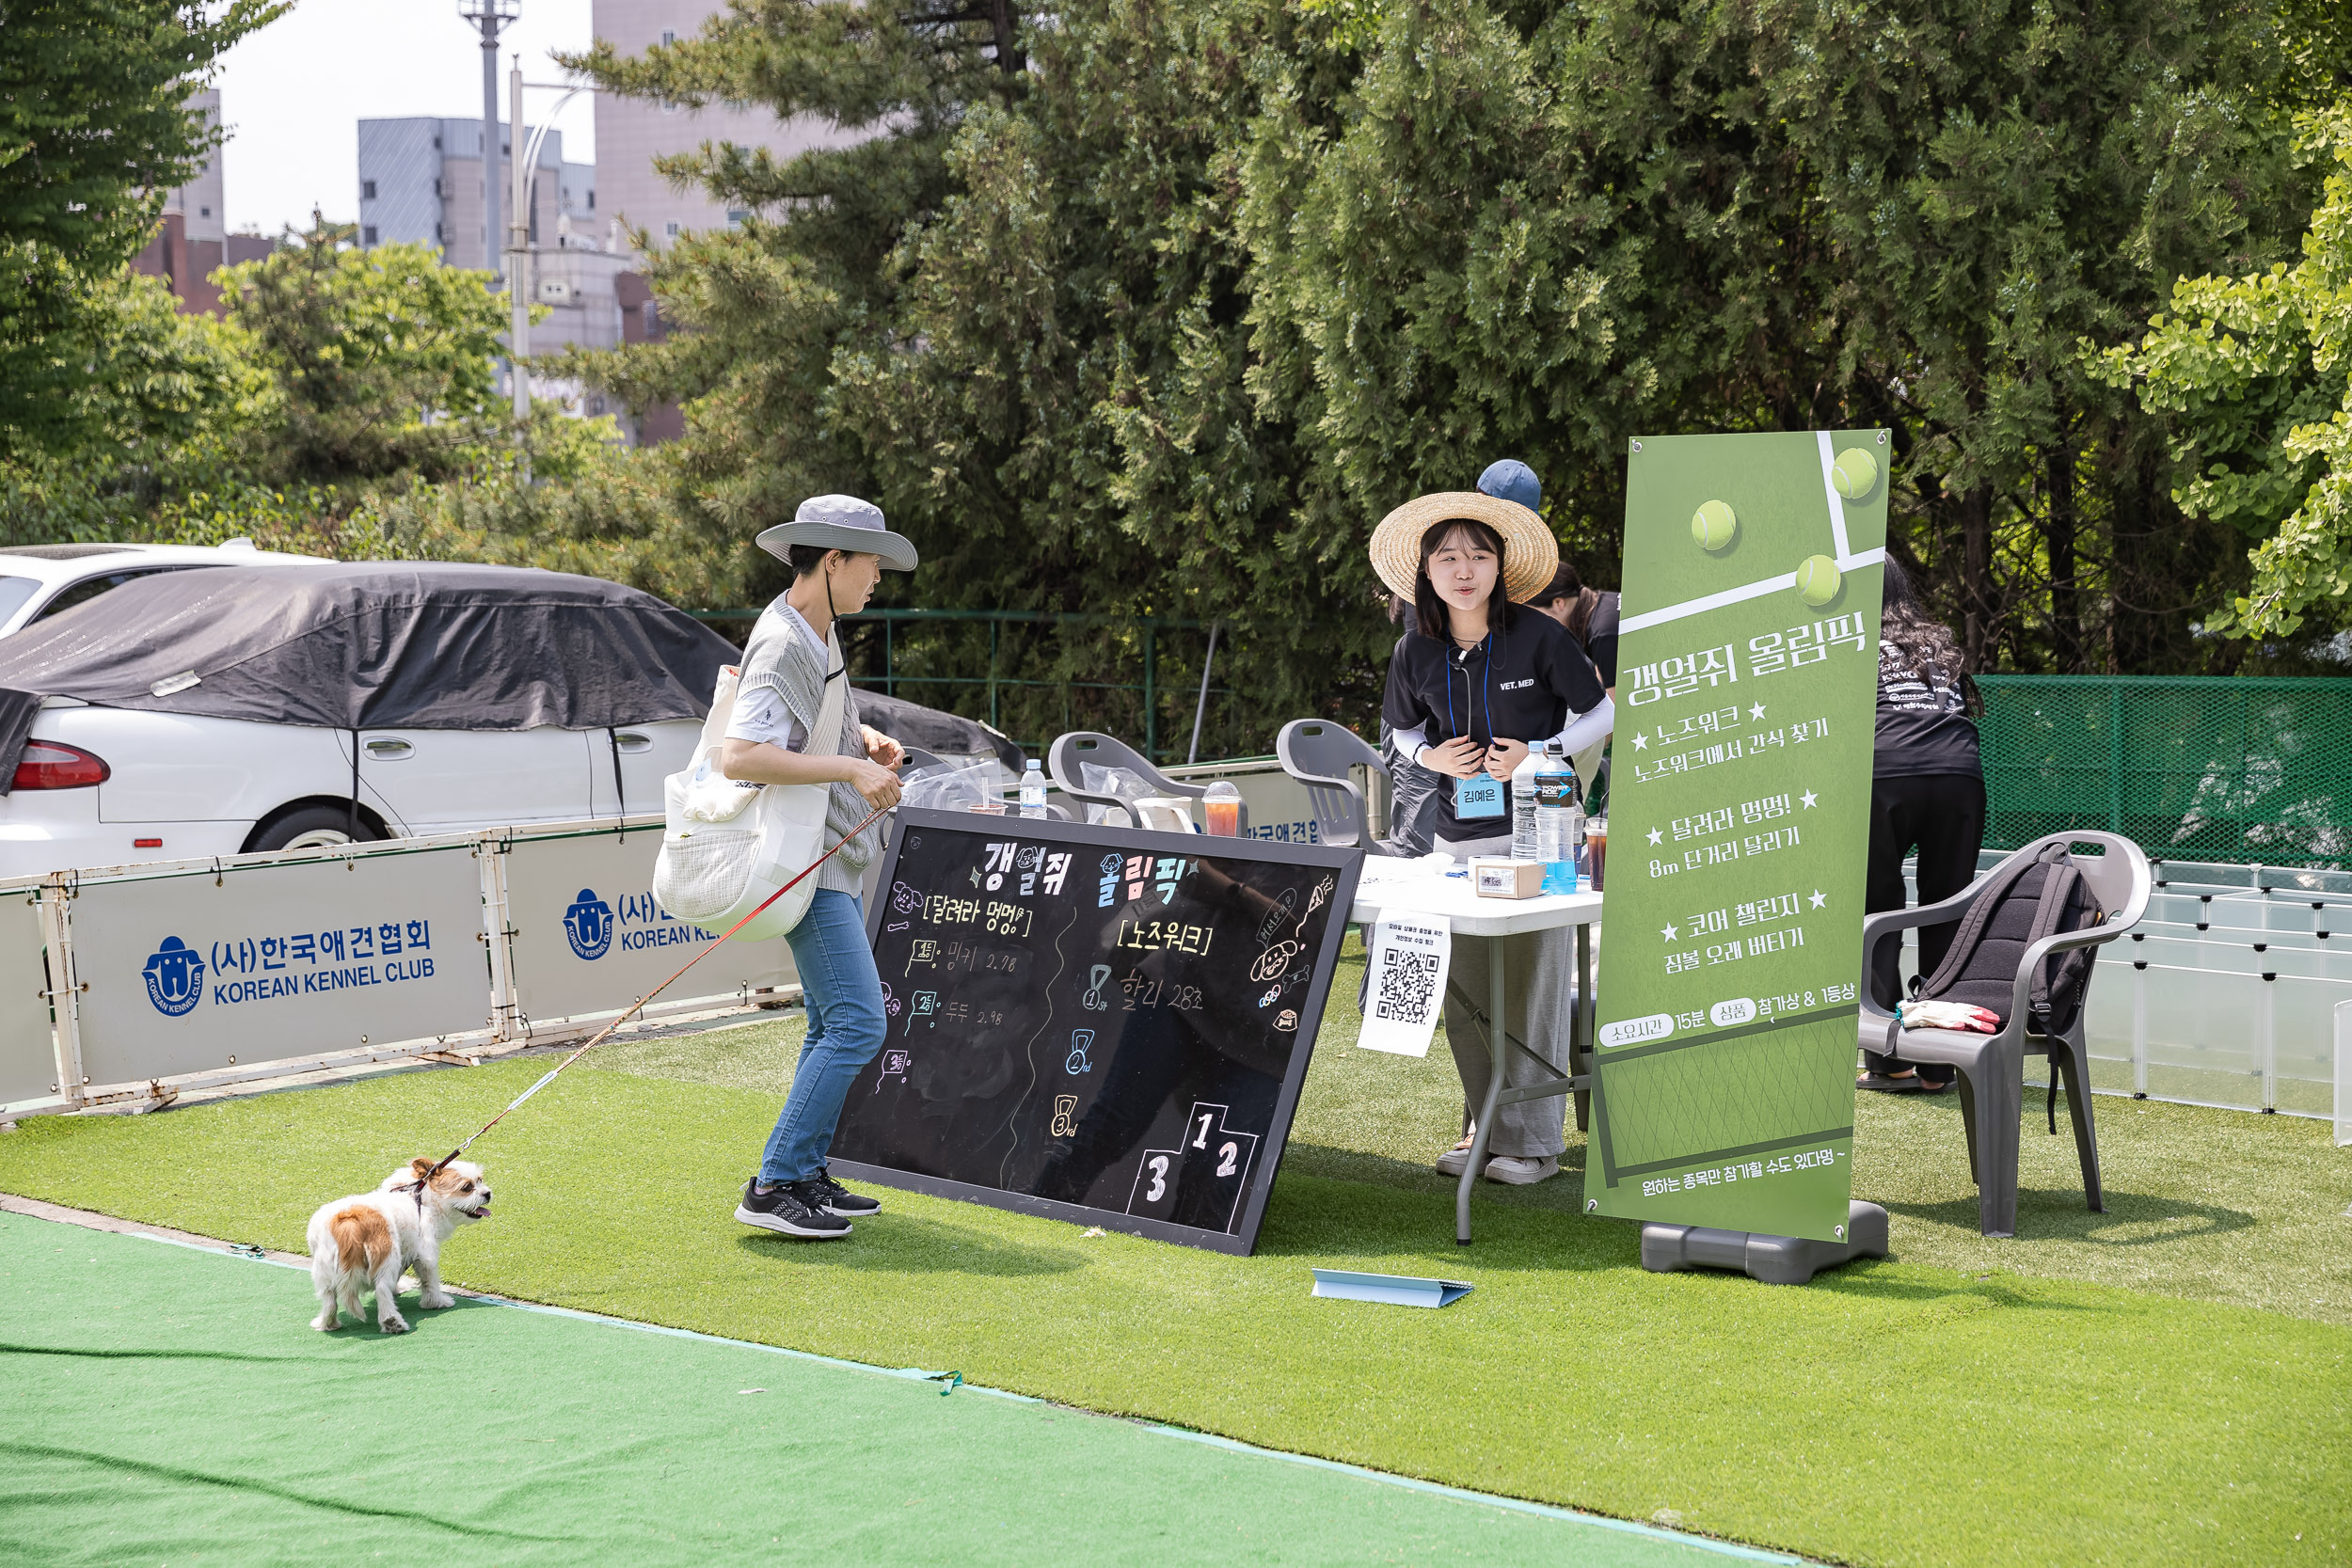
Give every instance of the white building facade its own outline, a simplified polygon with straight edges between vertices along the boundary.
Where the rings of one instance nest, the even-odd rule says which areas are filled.
[[[603,179],[602,210],[644,232],[659,249],[687,232],[739,224],[747,214],[725,207],[699,186],[679,190],[654,167],[656,157],[691,151],[707,141],[766,149],[782,159],[813,147],[845,145],[855,139],[828,121],[809,116],[785,120],[761,108],[693,107],[597,94],[595,106],[597,161]],[[723,0],[593,0],[595,35],[627,56],[695,36],[707,21],[724,9]]]

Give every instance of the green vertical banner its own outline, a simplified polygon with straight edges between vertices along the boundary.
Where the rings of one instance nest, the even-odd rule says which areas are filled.
[[[1855,1057],[1889,450],[1885,431],[1643,437],[1629,451],[1620,647],[1586,1212],[1827,1241],[1842,1240],[1849,1211]]]

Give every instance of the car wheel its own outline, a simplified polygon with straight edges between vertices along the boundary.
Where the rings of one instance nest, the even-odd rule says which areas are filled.
[[[253,852],[330,847],[354,842],[351,813],[347,807],[312,804],[285,814],[257,832],[248,847]],[[357,842],[373,842],[383,837],[364,815],[359,818]]]

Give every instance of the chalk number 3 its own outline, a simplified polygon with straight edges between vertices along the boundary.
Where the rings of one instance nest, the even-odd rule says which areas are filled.
[[[1152,1184],[1145,1196],[1146,1202],[1156,1202],[1164,1196],[1167,1189],[1166,1180],[1170,1162],[1169,1157],[1164,1154],[1153,1154],[1146,1164],[1152,1174]]]

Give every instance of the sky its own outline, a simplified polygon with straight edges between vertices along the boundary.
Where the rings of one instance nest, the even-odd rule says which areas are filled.
[[[458,14],[456,0],[297,0],[291,12],[239,43],[226,55],[217,80],[229,138],[222,154],[228,228],[275,235],[285,226],[306,227],[314,204],[330,219],[357,219],[357,120],[363,119],[429,116],[481,118],[481,55],[478,32]],[[591,40],[591,0],[521,0],[521,17],[501,35],[500,105],[504,118],[506,66],[519,53],[527,81],[561,81],[549,51],[584,49]],[[557,120],[567,160],[594,160],[592,99],[584,94],[571,101]],[[525,99],[531,122],[560,94],[532,92]]]

